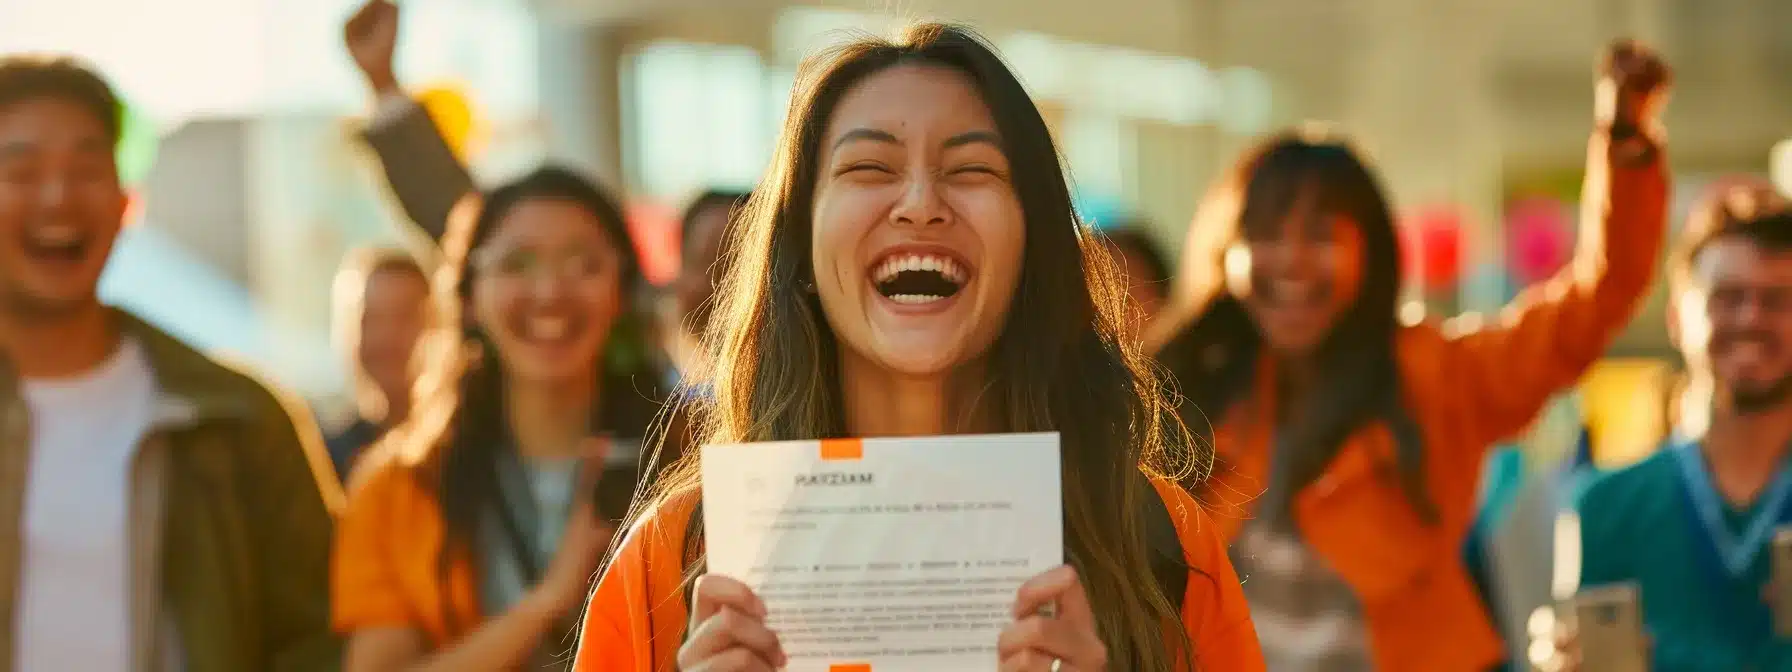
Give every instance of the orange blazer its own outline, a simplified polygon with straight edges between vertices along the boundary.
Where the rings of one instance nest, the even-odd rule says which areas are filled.
[[[1468,317],[1453,325],[1416,324],[1399,330],[1396,346],[1403,401],[1423,435],[1428,493],[1439,508],[1441,523],[1429,526],[1422,522],[1391,473],[1395,450],[1388,428],[1373,425],[1349,437],[1326,472],[1297,494],[1293,506],[1302,537],[1355,590],[1364,608],[1376,669],[1388,672],[1478,672],[1504,659],[1504,650],[1463,563],[1461,550],[1474,513],[1480,471],[1488,446],[1525,430],[1552,396],[1575,383],[1627,323],[1654,277],[1664,236],[1668,182],[1660,153],[1651,165],[1621,167],[1608,162],[1603,137],[1591,142],[1581,240],[1572,264],[1552,280],[1529,289],[1484,328]],[[1245,409],[1274,408],[1273,385],[1258,384],[1253,398],[1239,405],[1216,427],[1215,446],[1228,470],[1211,480],[1203,497],[1219,505],[1221,523],[1228,539],[1237,533],[1251,498],[1263,491],[1269,469],[1271,428],[1266,416]]]
[[[333,628],[345,636],[362,629],[385,627],[411,628],[424,632],[435,649],[443,647],[478,626],[482,618],[471,559],[459,553],[449,561],[444,575],[440,555],[445,543],[445,528],[437,501],[417,470],[393,456],[380,455],[381,462],[367,461],[356,472],[343,515],[338,519],[334,549],[331,599]]]
[[[576,672],[666,672],[676,669],[676,656],[686,627],[687,613],[683,589],[684,533],[698,497],[693,495],[674,500],[633,529],[596,587],[587,608],[575,666]],[[1181,623],[1195,648],[1198,669],[1234,672],[1261,672],[1265,665],[1239,582],[1221,541],[1221,531],[1185,491],[1172,484],[1160,481],[1154,483],[1169,509],[1190,566],[1195,569],[1184,598]]]

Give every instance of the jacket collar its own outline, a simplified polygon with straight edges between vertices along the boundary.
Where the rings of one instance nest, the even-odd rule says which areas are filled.
[[[244,397],[229,370],[163,331],[122,310],[114,309],[114,313],[123,334],[139,343],[155,375],[159,396],[156,411],[156,426],[189,426],[206,421],[240,419],[251,416],[253,412],[250,401]]]
[[[158,394],[153,426],[164,428],[187,427],[213,420],[231,420],[249,417],[253,412],[249,401],[239,394],[240,388],[227,369],[163,331],[123,310],[112,309],[113,318],[123,336],[136,342],[143,350],[156,379]],[[17,400],[20,393],[20,378],[9,358],[0,357],[0,399]]]

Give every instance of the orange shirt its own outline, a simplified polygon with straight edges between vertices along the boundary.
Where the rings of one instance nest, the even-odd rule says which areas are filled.
[[[1352,587],[1363,605],[1375,667],[1386,672],[1476,671],[1491,668],[1505,653],[1461,558],[1463,543],[1474,514],[1480,472],[1487,447],[1524,430],[1554,395],[1574,384],[1630,320],[1656,269],[1665,229],[1667,181],[1663,158],[1648,166],[1610,166],[1604,159],[1604,142],[1596,136],[1590,150],[1587,221],[1574,262],[1551,281],[1525,291],[1487,328],[1444,329],[1424,323],[1400,329],[1395,344],[1403,402],[1423,437],[1425,486],[1442,519],[1434,526],[1423,522],[1391,473],[1395,461],[1393,437],[1384,425],[1369,425],[1348,438],[1323,474],[1297,494],[1292,506],[1302,539]],[[1272,424],[1267,416],[1246,410],[1274,408],[1272,383],[1255,385],[1254,398],[1238,405],[1215,430],[1215,446],[1227,469],[1209,482],[1206,497],[1226,502],[1218,519],[1228,539],[1237,533],[1254,497],[1262,492],[1270,469]]]
[[[674,500],[634,529],[598,584],[587,608],[575,668],[576,672],[664,672],[674,670],[677,650],[681,644],[687,618],[683,585],[685,528],[698,499],[693,495]],[[1197,669],[1254,672],[1266,669],[1237,577],[1221,542],[1221,532],[1189,495],[1176,486],[1162,481],[1154,483],[1167,505],[1192,572],[1184,599],[1181,621],[1196,650]]]
[[[345,511],[338,521],[334,549],[331,599],[333,628],[345,636],[362,629],[389,627],[411,628],[425,633],[434,647],[440,648],[473,629],[482,619],[470,557],[455,557],[447,564],[445,577],[440,554],[445,542],[445,528],[437,500],[416,468],[390,457],[381,462],[364,462],[357,471]]]

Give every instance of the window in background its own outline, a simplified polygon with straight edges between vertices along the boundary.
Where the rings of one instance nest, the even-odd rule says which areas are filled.
[[[1262,131],[1270,121],[1270,88],[1266,77],[1255,69],[1236,67],[1216,70],[1194,59],[1116,47],[1073,42],[1034,32],[1016,32],[999,41],[1002,51],[1036,98],[1061,103],[1068,109],[1099,111],[1135,121],[1160,122],[1180,126],[1216,126],[1230,133],[1248,135]]]
[[[794,66],[807,55],[868,34],[883,37],[893,36],[907,21],[894,15],[860,12],[842,9],[813,7],[792,7],[781,12],[775,21],[773,40],[777,57],[781,63]]]
[[[1140,195],[1135,181],[1127,179],[1138,171],[1137,128],[1112,114],[1072,110],[1067,112],[1059,131],[1060,141],[1075,192],[1085,197],[1115,200],[1124,203],[1136,203]]]
[[[750,48],[665,41],[652,43],[631,56],[624,70],[626,163],[630,181],[640,195],[676,203],[697,190],[712,186],[744,187],[756,182],[767,161],[776,130],[768,95],[768,75],[757,53]]]

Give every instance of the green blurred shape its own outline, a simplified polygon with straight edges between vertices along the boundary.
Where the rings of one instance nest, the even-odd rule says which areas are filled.
[[[121,117],[120,136],[115,156],[121,182],[128,187],[137,186],[147,177],[154,164],[159,140],[156,126],[128,103],[120,103]]]

